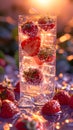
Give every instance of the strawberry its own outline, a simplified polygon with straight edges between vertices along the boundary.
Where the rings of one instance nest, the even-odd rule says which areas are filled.
[[[2,87],[0,90],[0,96],[1,100],[8,99],[12,101],[15,101],[15,97],[14,92],[6,87]]]
[[[0,84],[0,94],[2,90],[3,92],[4,88],[2,85],[2,84]]]
[[[53,99],[58,100],[61,105],[68,105],[70,100],[70,95],[68,94],[69,93],[64,90],[62,90],[60,91],[55,95]]]
[[[43,62],[45,61],[48,62],[52,62],[54,60],[55,56],[53,55],[53,51],[49,48],[43,48],[39,51],[38,55],[39,59]]]
[[[29,70],[28,71],[24,71],[24,75],[26,82],[29,82],[27,83],[38,85],[42,80],[42,76],[41,72],[37,69],[36,68],[32,69],[34,68],[29,68]]]
[[[16,129],[17,130],[41,130],[41,128],[40,123],[36,122],[32,120],[30,120],[26,118],[22,118],[20,117],[16,122],[14,125]]]
[[[5,67],[6,65],[6,61],[4,59],[0,58],[0,66]]]
[[[0,108],[0,117],[5,118],[12,118],[15,114],[19,113],[19,110],[15,104],[11,101],[7,100],[3,100],[1,105]]]
[[[39,27],[46,31],[49,30],[53,29],[55,25],[55,24],[52,18],[43,17],[45,18],[40,18],[38,21]]]
[[[37,25],[36,25],[32,22],[26,22],[26,23],[22,25],[21,29],[23,33],[31,37],[35,37],[36,36],[38,32],[38,28]]]
[[[52,100],[48,102],[42,107],[42,114],[47,116],[59,113],[60,111],[61,113],[61,110],[59,102],[55,100]]]
[[[16,92],[20,93],[20,82],[18,81],[15,86],[14,92]]]
[[[72,95],[69,101],[69,105],[73,110],[73,95]]]
[[[43,61],[39,59],[38,55],[37,55],[33,57],[35,61],[38,65],[42,65],[43,63]]]
[[[40,41],[41,43],[40,37],[36,37],[32,38],[29,38],[23,41],[22,40],[21,46],[24,51],[30,56],[34,56],[37,55],[38,52],[40,47]]]

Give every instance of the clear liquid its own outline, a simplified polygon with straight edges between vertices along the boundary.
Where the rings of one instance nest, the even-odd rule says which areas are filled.
[[[41,106],[53,97],[55,85],[55,77],[56,65],[55,63],[56,59],[56,47],[55,43],[56,37],[56,22],[55,20],[57,19],[53,20],[55,21],[55,26],[53,29],[46,31],[45,31],[39,27],[38,22],[37,22],[39,18],[39,17],[34,16],[32,17],[33,16],[28,17],[20,16],[19,19],[19,56],[20,60],[19,64],[20,70],[20,79],[21,89],[21,93],[20,106],[27,108],[27,107],[29,108],[33,108],[37,106]],[[49,62],[44,61],[41,65],[36,62],[35,57],[36,56],[29,56],[27,52],[22,49],[21,44],[23,40],[28,39],[28,36],[24,35],[22,31],[21,30],[21,26],[26,22],[30,20],[34,22],[38,27],[38,32],[37,37],[40,37],[41,39],[41,44],[39,50],[47,48],[50,48],[50,52],[51,50],[53,55],[54,56],[53,61]],[[40,82],[35,84],[33,81],[33,83],[27,82],[25,77],[24,75],[24,71],[27,72],[28,72],[30,68],[33,69],[37,69],[42,75],[41,81]],[[35,80],[34,77],[33,80]]]

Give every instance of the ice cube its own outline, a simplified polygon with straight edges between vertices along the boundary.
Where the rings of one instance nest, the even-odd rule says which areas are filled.
[[[33,57],[29,56],[24,56],[21,62],[22,68],[25,68],[36,67],[34,68],[38,67],[38,66],[35,61]]]
[[[43,64],[42,69],[43,74],[46,75],[46,74],[51,76],[54,75],[55,75],[55,66],[51,65]]]

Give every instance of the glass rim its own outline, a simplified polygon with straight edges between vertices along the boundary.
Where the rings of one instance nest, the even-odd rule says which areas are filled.
[[[53,18],[57,19],[57,16],[55,15],[47,14],[43,15],[45,14],[20,14],[19,13],[18,18],[25,17],[29,17],[29,18],[33,16],[35,17],[38,16],[43,18],[44,17],[52,18],[55,19]]]

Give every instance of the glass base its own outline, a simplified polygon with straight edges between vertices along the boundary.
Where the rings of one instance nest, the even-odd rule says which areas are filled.
[[[34,103],[29,101],[29,97],[28,99],[27,97],[25,101],[23,96],[21,99],[20,97],[19,106],[19,107],[22,113],[27,116],[33,119],[34,120],[39,121],[41,124],[41,128],[38,130],[54,130],[54,123],[52,123],[47,120],[45,120],[41,113],[41,109],[43,105],[34,104]]]
[[[27,107],[38,106],[42,106],[43,105],[50,100],[51,100],[54,95],[54,89],[53,92],[48,93],[50,94],[46,94],[40,93],[39,95],[37,94],[33,95],[29,94],[25,94],[21,92],[20,96],[19,105],[21,107]]]

